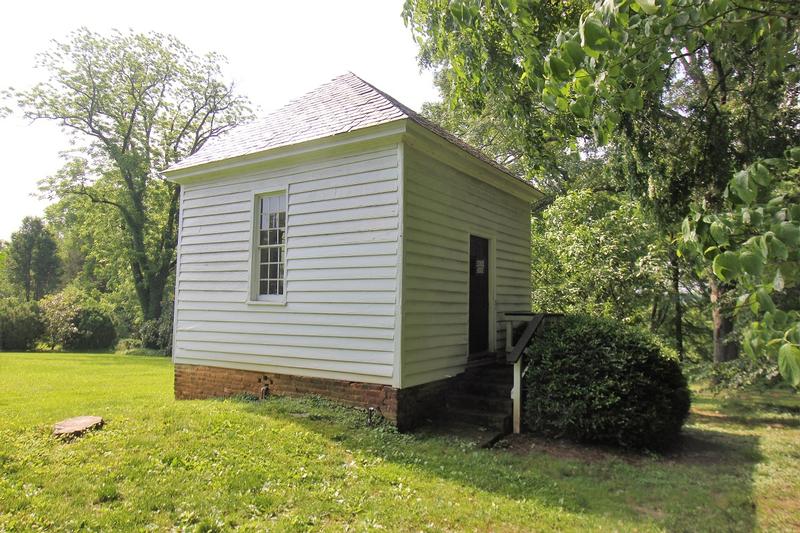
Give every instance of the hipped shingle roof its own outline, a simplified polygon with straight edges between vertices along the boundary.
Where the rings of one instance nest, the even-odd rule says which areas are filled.
[[[198,151],[168,169],[176,170],[261,152],[271,149],[335,135],[399,120],[408,119],[429,130],[503,172],[530,184],[527,180],[523,180],[475,148],[469,145],[352,73],[339,76],[262,118],[235,128],[223,136],[211,139]]]

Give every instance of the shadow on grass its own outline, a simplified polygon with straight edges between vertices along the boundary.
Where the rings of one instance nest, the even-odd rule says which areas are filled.
[[[767,427],[780,428],[800,428],[800,419],[792,418],[758,417],[709,413],[700,411],[693,413],[693,418],[696,422],[710,424],[730,424],[742,426],[749,428]]]
[[[437,478],[520,502],[533,501],[542,505],[576,514],[596,514],[622,521],[624,528],[635,528],[637,524],[654,522],[668,530],[721,530],[752,531],[756,525],[752,489],[755,466],[761,459],[758,437],[713,429],[687,428],[680,446],[662,456],[569,444],[569,454],[555,453],[553,440],[546,446],[541,445],[542,439],[524,436],[506,449],[484,450],[458,438],[425,434],[401,434],[384,424],[374,427],[366,427],[366,414],[358,410],[342,408],[320,399],[291,400],[272,399],[265,402],[242,402],[243,409],[254,414],[279,418],[298,424],[349,449],[428,474],[432,478]]]

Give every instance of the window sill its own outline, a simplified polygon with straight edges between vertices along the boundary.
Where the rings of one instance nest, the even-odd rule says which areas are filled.
[[[258,306],[286,306],[286,299],[284,298],[280,300],[248,300],[245,302],[247,305]]]

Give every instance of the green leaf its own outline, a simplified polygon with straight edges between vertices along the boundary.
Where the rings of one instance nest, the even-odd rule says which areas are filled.
[[[745,306],[750,296],[750,293],[745,293],[740,295],[737,299],[736,308],[740,308]]]
[[[786,244],[790,246],[796,246],[800,245],[800,227],[793,222],[785,221],[778,226],[776,233],[781,240]]]
[[[763,220],[762,208],[753,209],[747,207],[743,207],[741,211],[741,220],[743,224],[757,226],[761,224]]]
[[[786,325],[788,318],[788,314],[780,309],[776,309],[776,310],[773,314],[773,322],[775,327],[780,329]]]
[[[608,133],[604,127],[597,124],[593,124],[592,129],[594,138],[596,143],[600,146],[604,146],[608,141]]]
[[[759,277],[763,271],[764,263],[764,258],[757,254],[749,251],[745,251],[739,254],[739,259],[742,269],[747,273],[755,277]]]
[[[565,49],[569,57],[572,61],[577,68],[582,62],[585,56],[585,54],[579,42],[575,40],[570,40],[565,43]]]
[[[568,64],[556,55],[550,55],[547,60],[547,63],[551,73],[557,81],[565,81],[570,79],[570,68]]]
[[[738,254],[728,251],[714,257],[712,268],[715,274],[718,278],[724,281],[728,281],[736,277],[740,271],[741,267]]]
[[[569,108],[572,113],[577,117],[582,118],[588,118],[590,114],[588,101],[585,97],[581,96],[571,103]]]
[[[749,177],[757,184],[763,187],[768,186],[771,180],[770,172],[766,166],[761,163],[756,163],[750,167],[749,172]]]
[[[580,26],[580,33],[582,46],[597,52],[611,50],[613,43],[610,34],[607,29],[600,21],[593,17],[587,17]]]
[[[775,276],[773,282],[773,289],[777,292],[782,292],[785,286],[785,282],[780,269],[776,269]]]
[[[681,230],[682,236],[684,241],[691,241],[695,240],[696,235],[691,225],[690,221],[687,216],[682,222],[681,226]]]
[[[742,345],[745,351],[749,357],[754,358],[756,357],[756,355],[753,344],[757,342],[756,340],[752,338],[752,334],[749,330],[745,332],[743,341]]]
[[[727,226],[723,223],[719,221],[714,221],[710,226],[710,232],[712,237],[718,245],[728,244],[730,231]]]
[[[623,94],[623,105],[626,110],[631,111],[635,111],[640,110],[643,106],[643,100],[640,91],[637,89],[627,89]]]
[[[768,255],[768,251],[769,251],[766,237],[762,235],[763,236],[756,237],[756,243],[761,254],[766,258]]]
[[[556,95],[554,95],[549,87],[548,87],[543,90],[542,94],[542,98],[543,102],[548,109],[552,110],[556,110]]]
[[[746,208],[742,208],[741,213],[741,222],[746,225],[749,225],[751,221],[751,213],[750,209]]]
[[[762,312],[774,312],[776,308],[772,299],[768,292],[764,288],[759,288],[756,292],[756,297]]]
[[[800,321],[792,328],[786,332],[786,338],[791,342],[795,344],[800,344]]]
[[[652,15],[658,12],[659,7],[655,4],[655,0],[636,0],[636,4],[640,7],[643,12],[649,15]]]
[[[459,25],[467,27],[471,26],[474,20],[479,15],[478,8],[470,3],[461,1],[457,1],[452,3],[450,7],[450,13]]]
[[[781,240],[774,236],[770,239],[768,239],[769,257],[771,257],[780,260],[786,260],[788,257],[788,253],[787,249],[785,245]]]
[[[781,376],[795,388],[800,387],[800,348],[792,344],[786,343],[781,346],[778,355],[778,365]]]
[[[748,172],[744,171],[741,171],[735,174],[729,185],[735,194],[746,203],[750,203],[756,198],[756,193],[750,180]]]
[[[517,0],[500,0],[500,4],[505,10],[509,12],[514,13],[518,10],[518,5]]]

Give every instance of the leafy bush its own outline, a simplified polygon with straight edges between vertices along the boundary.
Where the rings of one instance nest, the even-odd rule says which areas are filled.
[[[44,331],[44,327],[38,306],[32,302],[25,302],[10,298],[0,300],[0,350],[9,351],[31,350]]]
[[[60,292],[44,298],[41,303],[47,338],[52,347],[59,345],[68,350],[107,349],[111,347],[116,337],[116,333],[111,317],[99,307],[97,303],[81,290],[74,288],[68,288]]]
[[[664,355],[655,340],[649,333],[625,326],[612,320],[580,315],[566,317],[550,323],[526,350],[530,365],[525,378],[526,393],[525,421],[529,429],[552,436],[572,438],[580,441],[618,445],[633,448],[663,449],[675,441],[689,412],[690,400],[688,386],[677,361]]]
[[[143,347],[142,339],[136,338],[126,338],[118,341],[115,348],[115,353],[123,355],[133,355],[156,356],[165,356],[165,350],[161,349],[152,349]]]
[[[71,340],[65,347],[72,349],[107,349],[113,346],[116,334],[112,318],[99,307],[89,305],[79,310],[76,321],[78,331],[78,335]]]
[[[173,324],[173,309],[171,305],[164,306],[160,319],[146,321],[141,324],[139,332],[142,346],[149,349],[162,351],[167,355],[171,354]]]
[[[142,341],[137,338],[123,338],[118,341],[115,347],[115,353],[124,353],[133,350],[137,350],[142,348]]]

